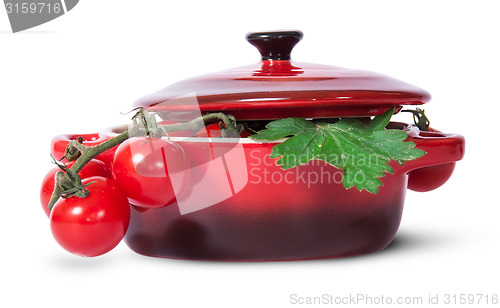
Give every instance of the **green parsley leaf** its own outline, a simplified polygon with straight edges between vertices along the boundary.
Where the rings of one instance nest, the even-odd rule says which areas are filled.
[[[388,110],[382,114],[375,116],[373,120],[368,124],[368,129],[372,130],[372,131],[385,129],[384,128],[389,124],[391,118],[394,113],[396,107],[392,107],[392,108]]]
[[[348,118],[342,119],[335,123],[314,122],[298,118],[289,118],[277,120],[269,123],[266,128],[251,136],[255,140],[275,140],[290,137],[284,141],[275,145],[271,154],[271,158],[278,158],[277,163],[282,169],[289,169],[305,164],[314,159],[322,160],[339,169],[344,170],[343,183],[347,189],[354,187],[361,191],[365,190],[375,194],[383,184],[379,178],[383,177],[386,173],[394,173],[389,163],[392,159],[402,166],[407,161],[413,160],[423,156],[426,152],[415,147],[415,143],[408,141],[404,141],[408,136],[406,132],[398,129],[385,129],[394,111],[393,107],[383,114],[377,116],[367,125],[354,118]]]

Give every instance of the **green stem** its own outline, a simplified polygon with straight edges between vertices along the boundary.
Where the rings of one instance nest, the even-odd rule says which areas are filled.
[[[212,113],[197,118],[189,122],[174,124],[167,125],[161,126],[165,131],[170,132],[182,131],[187,130],[196,131],[194,130],[199,130],[204,127],[206,123],[212,123],[220,121],[224,123],[225,127],[231,127],[235,126],[236,122],[235,118],[231,115],[226,115],[223,113]]]
[[[112,138],[96,146],[90,147],[86,147],[82,152],[82,154],[76,161],[70,169],[78,174],[88,162],[96,157],[100,154],[120,144],[124,141],[128,139],[131,135],[129,129],[119,135]]]
[[[48,205],[49,212],[51,211],[54,205],[58,200],[62,194],[62,190],[58,184],[56,183]]]

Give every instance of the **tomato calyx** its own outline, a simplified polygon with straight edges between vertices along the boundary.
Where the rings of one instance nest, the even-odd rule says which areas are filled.
[[[62,170],[55,174],[55,189],[59,190],[60,197],[64,198],[73,197],[84,198],[89,195],[89,191],[85,187],[93,183],[93,181],[82,185],[82,180],[80,176],[75,172],[69,168],[63,163],[58,162],[52,157],[54,159],[54,163]],[[49,211],[51,210],[53,205],[49,205]]]
[[[91,182],[77,187],[73,187],[62,191],[61,193],[61,197],[64,198],[73,197],[84,198],[88,196],[89,194],[89,192],[85,187],[94,183],[95,182]]]
[[[66,158],[67,161],[74,161],[78,159],[81,155],[85,147],[83,144],[83,137],[80,136],[75,140],[70,141],[66,147],[64,154],[64,155],[60,160]]]
[[[168,134],[164,127],[159,125],[156,119],[156,113],[148,111],[145,107],[137,107],[138,111],[136,113],[132,118],[133,126],[138,128],[138,130],[143,130],[145,138],[156,138],[160,137],[166,134],[168,137]]]
[[[221,134],[223,138],[227,137],[238,136],[238,138],[243,131],[244,131],[245,127],[241,124],[236,124],[233,126],[227,127],[221,122],[219,122],[220,127],[221,131]]]
[[[237,124],[236,122],[233,126],[226,127],[223,122],[218,122],[219,127],[221,136],[223,138],[240,137],[241,133],[243,132],[245,128],[242,124]]]

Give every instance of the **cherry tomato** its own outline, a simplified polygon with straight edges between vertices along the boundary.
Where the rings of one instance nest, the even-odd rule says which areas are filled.
[[[213,123],[208,125],[204,128],[199,131],[195,136],[196,137],[210,137],[212,138],[221,137],[222,135],[219,123]],[[228,132],[228,137],[237,138],[245,138],[251,135],[247,130],[245,130],[240,134],[238,135],[237,133],[233,132]]]
[[[136,206],[151,207],[161,207],[169,205],[173,203],[178,195],[186,189],[189,181],[191,163],[181,147],[175,143],[163,139],[155,138],[131,138],[120,145],[116,151],[112,166],[112,176],[116,183],[126,194],[130,202]]]
[[[83,145],[88,146],[95,146],[104,142],[113,136],[106,136],[95,133],[91,134],[73,134],[59,135],[53,138],[51,144],[51,154],[57,159],[63,158],[65,151],[66,147],[71,140],[76,140],[80,135],[83,139]],[[115,147],[104,152],[96,157],[103,162],[109,167],[110,167],[116,147]],[[61,160],[67,163],[66,159]]]
[[[53,235],[56,240],[63,248],[72,253],[81,256],[92,257],[102,255],[117,246],[124,236],[127,230],[130,218],[130,207],[127,199],[123,192],[114,184],[112,180],[102,177],[90,177],[82,181],[82,185],[95,182],[85,187],[90,192],[86,198],[71,197],[64,199],[62,198],[57,201],[51,212],[50,219],[50,227]]]
[[[48,208],[48,204],[50,200],[52,193],[54,189],[55,181],[54,177],[56,173],[61,170],[59,167],[55,167],[48,172],[43,180],[40,192],[40,199],[42,207],[48,218],[50,214]],[[79,176],[83,179],[94,176],[100,176],[105,177],[111,179],[111,173],[104,163],[96,159],[94,159],[87,163],[84,167],[80,172]],[[69,168],[75,163],[71,162],[65,165]]]
[[[454,170],[455,166],[455,162],[451,162],[453,163],[448,163],[430,166],[421,168],[414,170],[409,173],[408,184],[408,188],[414,191],[421,192],[425,192],[433,190],[439,187],[445,183],[451,176]]]

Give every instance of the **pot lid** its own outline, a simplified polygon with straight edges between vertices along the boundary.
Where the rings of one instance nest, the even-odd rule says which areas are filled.
[[[177,82],[157,92],[137,100],[134,104],[135,108],[140,106],[160,112],[162,118],[183,119],[192,119],[201,113],[222,112],[233,115],[239,120],[267,120],[290,117],[313,118],[325,118],[355,116],[371,116],[379,114],[395,106],[397,111],[404,105],[421,105],[430,100],[430,94],[424,90],[396,79],[381,74],[326,65],[297,62],[290,60],[291,49],[302,39],[303,35],[301,31],[251,32],[246,37],[248,42],[258,49],[262,58],[259,63],[195,77]]]

